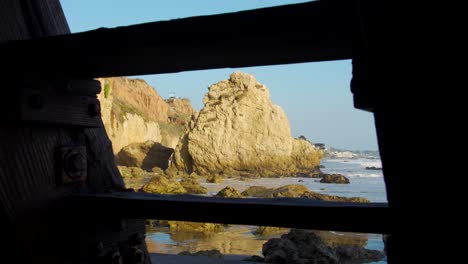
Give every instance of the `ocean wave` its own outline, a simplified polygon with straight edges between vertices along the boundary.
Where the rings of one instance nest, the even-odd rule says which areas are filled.
[[[346,176],[348,177],[365,178],[374,178],[383,177],[383,174],[381,173],[346,173],[345,177]]]
[[[328,159],[323,161],[330,162],[335,162],[342,163],[355,164],[359,165],[364,168],[369,167],[374,167],[381,168],[382,166],[381,160],[377,160],[361,159]]]

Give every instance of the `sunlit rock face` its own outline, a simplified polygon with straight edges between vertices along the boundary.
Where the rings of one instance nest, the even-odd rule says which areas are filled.
[[[158,142],[167,147],[174,149],[183,133],[185,126],[191,115],[195,112],[188,99],[178,98],[172,98],[165,100],[160,96],[156,90],[143,80],[139,79],[132,79],[121,77],[103,78],[97,80],[101,82],[102,92],[98,95],[101,105],[101,115],[106,131],[112,142],[114,154],[116,154],[126,146],[135,143],[142,143],[148,140]]]
[[[240,72],[234,72],[229,79],[210,86],[208,92],[203,100],[204,108],[197,114],[193,116],[189,125],[189,129],[177,146],[172,162],[171,169],[184,171],[188,173],[195,172],[201,175],[219,174],[227,176],[273,177],[278,176],[293,176],[308,172],[316,167],[320,163],[321,152],[306,140],[294,139],[291,135],[289,122],[285,113],[281,107],[272,103],[267,87],[257,82],[254,76]]]
[[[125,78],[107,78],[98,80],[101,82],[102,91],[98,96],[101,106],[101,116],[107,133],[112,142],[114,154],[116,154],[126,146],[132,143],[141,143],[150,140],[158,143],[162,140],[160,128],[157,121],[167,118],[167,112],[169,107],[153,88],[141,80],[132,80]],[[155,113],[161,113],[156,116]]]

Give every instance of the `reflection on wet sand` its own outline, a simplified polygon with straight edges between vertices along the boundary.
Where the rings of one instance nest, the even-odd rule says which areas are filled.
[[[261,236],[254,234],[258,227],[248,226],[230,225],[220,232],[185,232],[181,231],[175,232],[171,232],[167,227],[155,228],[148,230],[147,241],[149,251],[156,253],[177,254],[183,251],[195,252],[207,250],[218,250],[225,255],[244,255],[248,256],[255,255],[262,255],[262,246],[270,239],[276,237],[280,237],[283,233],[272,233]],[[363,247],[367,246],[368,234],[347,233],[324,231],[314,231],[328,246],[353,245]],[[289,232],[285,228],[284,233]]]
[[[149,251],[160,253],[177,254],[183,251],[196,252],[204,250],[218,249],[222,254],[237,255],[260,255],[262,250],[262,246],[269,238],[259,238],[252,234],[254,228],[250,227],[233,225],[226,228],[224,231],[215,233],[181,232],[175,232],[169,233],[170,237],[170,241],[160,241],[161,235],[164,232],[169,232],[169,230],[162,229],[150,231],[148,233],[147,240]]]

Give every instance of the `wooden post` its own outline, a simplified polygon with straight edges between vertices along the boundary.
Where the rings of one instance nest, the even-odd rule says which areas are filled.
[[[1,259],[13,259],[17,263],[63,263],[67,261],[88,260],[93,254],[102,258],[109,257],[106,252],[96,252],[99,241],[95,242],[94,249],[85,248],[96,239],[102,239],[105,245],[104,251],[109,243],[128,239],[133,233],[144,234],[144,222],[116,219],[117,223],[126,222],[126,225],[113,229],[97,228],[103,232],[96,232],[96,225],[115,226],[111,220],[105,223],[97,221],[80,223],[79,219],[68,223],[61,222],[60,212],[50,211],[49,205],[54,201],[70,193],[98,193],[124,190],[125,186],[115,165],[111,142],[108,137],[103,126],[93,121],[94,125],[88,126],[84,123],[78,124],[68,124],[57,116],[42,116],[43,120],[34,120],[34,110],[55,109],[48,100],[42,99],[64,96],[79,106],[82,99],[96,100],[96,90],[90,94],[78,95],[72,91],[67,91],[69,80],[64,80],[60,83],[44,80],[7,79],[12,76],[2,76],[3,86],[2,105],[0,109],[3,117],[0,127],[0,228],[2,235],[3,245],[9,245]],[[58,0],[0,0],[0,43],[7,41],[59,35],[71,33]],[[64,173],[81,176],[68,182],[61,177],[65,161],[70,157],[79,159],[78,173]],[[79,109],[82,121],[87,118],[99,119],[99,104],[90,108],[85,104],[83,109]],[[16,111],[28,110],[33,122],[21,121]],[[41,93],[25,96],[24,90],[28,88]],[[140,246],[147,256],[145,243],[140,241]],[[45,122],[49,118],[54,124]],[[72,113],[68,119],[75,119]],[[113,233],[122,237],[112,237]],[[151,263],[148,257],[145,263]]]

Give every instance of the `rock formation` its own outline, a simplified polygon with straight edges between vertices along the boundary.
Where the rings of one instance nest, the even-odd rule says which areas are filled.
[[[155,122],[159,121],[166,122],[168,121],[168,115],[170,107],[158,93],[150,86],[144,80],[124,78],[120,77],[121,78],[110,78],[104,79],[102,85],[104,94],[106,91],[106,85],[111,89],[108,93],[114,97],[114,99],[124,103],[128,111],[132,111],[143,117],[146,120]]]
[[[216,195],[217,197],[232,198],[243,198],[243,196],[234,188],[228,186],[218,192]]]
[[[279,238],[273,238],[263,245],[263,253],[266,263],[310,264],[321,263],[364,263],[374,261],[378,261],[384,258],[384,254],[379,251],[366,249],[362,246],[350,245],[340,245],[335,247],[325,244],[320,236],[313,232],[301,230],[292,229],[289,233],[284,235]]]
[[[181,180],[180,183],[185,190],[190,194],[206,194],[208,193],[207,188],[204,187],[198,183],[197,179],[194,177],[189,177],[186,177]]]
[[[182,194],[187,193],[186,189],[178,182],[174,180],[168,179],[164,176],[155,176],[145,185],[142,188],[143,191],[148,193],[159,194]]]
[[[203,99],[204,107],[190,122],[189,129],[180,142],[176,149],[171,169],[184,171],[188,173],[195,172],[201,175],[221,174],[225,176],[242,176],[259,177],[292,176],[308,172],[318,166],[322,153],[306,140],[295,139],[291,137],[289,122],[283,110],[271,102],[268,89],[263,85],[257,82],[254,76],[244,73],[236,72],[231,75],[229,79],[210,86],[209,91]]]
[[[242,194],[244,197],[267,198],[278,198],[282,197],[293,198],[306,198],[323,201],[346,202],[369,203],[368,199],[360,197],[345,197],[323,194],[311,191],[307,187],[303,185],[295,184],[290,184],[292,185],[287,185],[276,188],[269,188],[261,186],[252,186],[243,191]]]
[[[325,183],[344,184],[349,184],[350,182],[348,178],[343,175],[339,174],[323,174],[320,183]]]
[[[139,167],[150,172],[154,167],[158,167],[164,170],[168,168],[168,163],[169,159],[173,152],[173,148],[168,148],[158,143],[149,140],[143,143],[133,143],[123,148],[119,152],[116,157],[116,162],[120,165],[131,167]]]
[[[150,140],[155,142],[159,142],[168,147],[175,148],[184,130],[189,115],[194,112],[189,100],[183,99],[175,99],[170,103],[166,102],[156,91],[143,80],[118,77],[120,78],[107,78],[99,79],[102,87],[102,92],[98,95],[101,105],[101,109],[102,119],[107,132],[113,144],[113,150],[116,155],[120,150],[126,146],[133,143],[142,143]]]
[[[190,100],[183,98],[184,99],[178,98],[172,98],[165,100],[167,104],[168,104],[170,108],[169,113],[168,115],[170,120],[174,123],[185,125],[186,122],[190,120],[190,118],[195,112],[191,104]]]

